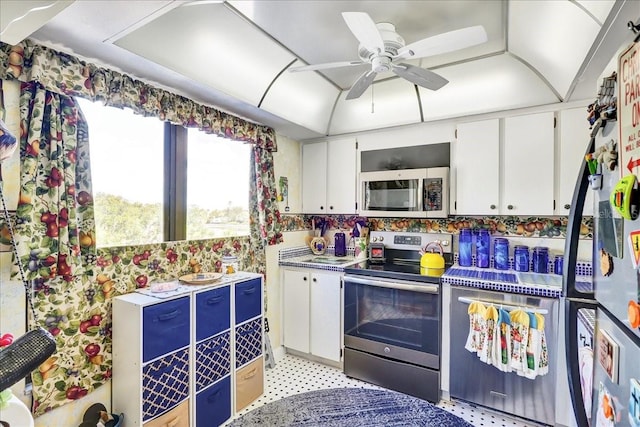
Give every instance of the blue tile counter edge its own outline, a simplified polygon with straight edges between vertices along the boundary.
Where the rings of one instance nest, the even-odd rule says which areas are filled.
[[[550,298],[560,298],[563,294],[561,286],[550,284],[551,280],[556,281],[560,276],[548,275],[538,275],[542,278],[546,280],[535,283],[530,279],[524,284],[518,272],[497,270],[493,269],[481,269],[474,267],[461,267],[454,265],[445,272],[441,279],[441,283],[456,286],[468,287],[503,292],[536,296]],[[579,288],[591,288],[591,276],[576,276],[576,286]],[[580,265],[579,272],[589,271],[591,266]]]

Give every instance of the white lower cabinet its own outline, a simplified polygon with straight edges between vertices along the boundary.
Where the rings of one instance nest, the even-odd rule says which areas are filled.
[[[284,346],[289,349],[337,362],[341,362],[342,338],[342,278],[340,273],[283,269],[283,322]]]
[[[114,413],[125,413],[127,426],[159,427],[168,425],[180,427],[197,426],[218,426],[259,397],[264,392],[263,318],[262,275],[241,273],[237,281],[228,281],[224,284],[195,286],[175,295],[162,298],[135,292],[113,298],[113,359],[112,400]]]

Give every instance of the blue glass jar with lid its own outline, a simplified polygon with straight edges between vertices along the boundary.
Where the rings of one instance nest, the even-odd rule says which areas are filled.
[[[530,267],[530,263],[529,250],[528,246],[522,245],[516,245],[514,248],[514,267],[516,271],[524,272],[528,272]]]
[[[549,261],[548,254],[548,247],[534,247],[532,255],[532,265],[534,273],[548,273],[548,265]]]
[[[473,237],[472,230],[468,228],[460,229],[459,242],[459,249],[458,262],[460,266],[467,267],[472,266],[472,253]]]
[[[488,268],[490,263],[490,234],[488,229],[479,229],[476,241],[476,266],[483,268]]]
[[[509,241],[505,238],[494,238],[494,268],[502,270],[509,270]]]

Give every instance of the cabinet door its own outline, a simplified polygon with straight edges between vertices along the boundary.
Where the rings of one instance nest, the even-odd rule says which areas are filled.
[[[341,297],[340,276],[336,274],[320,273],[312,273],[311,278],[310,291],[311,295],[310,338],[310,350],[311,354],[327,359],[340,362],[341,338],[342,334],[341,327]]]
[[[305,272],[290,270],[284,270],[283,275],[283,293],[284,299],[283,304],[284,328],[284,346],[291,349],[306,353],[309,353],[309,309],[310,305],[309,296],[309,274]]]
[[[315,213],[322,214],[327,213],[326,204],[327,164],[327,142],[305,144],[302,148],[302,205],[303,213]]]
[[[456,214],[461,215],[479,215],[490,214],[494,215],[498,214],[499,198],[499,150],[500,136],[498,119],[494,119],[476,122],[464,123],[457,126],[456,159],[456,191],[457,202]]]
[[[590,138],[589,124],[587,120],[586,107],[564,110],[559,112],[559,156],[558,160],[559,170],[556,211],[556,215],[569,215],[574,190],[579,173],[585,164],[584,157]],[[583,215],[593,216],[593,191],[587,191]]]
[[[330,214],[343,214],[356,213],[356,150],[355,139],[341,139],[328,142],[327,171],[327,208],[326,212]]]
[[[501,215],[553,215],[554,193],[554,112],[549,112],[505,118],[504,125],[504,151],[503,166],[504,170],[503,183],[504,192],[502,197],[501,210]]]

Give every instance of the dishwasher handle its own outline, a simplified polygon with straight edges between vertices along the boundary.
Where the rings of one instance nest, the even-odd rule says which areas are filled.
[[[424,293],[437,294],[439,293],[439,286],[431,284],[424,284],[399,280],[388,281],[384,280],[378,280],[349,276],[345,276],[344,279],[345,283],[354,283],[369,286],[373,286],[386,288]]]

